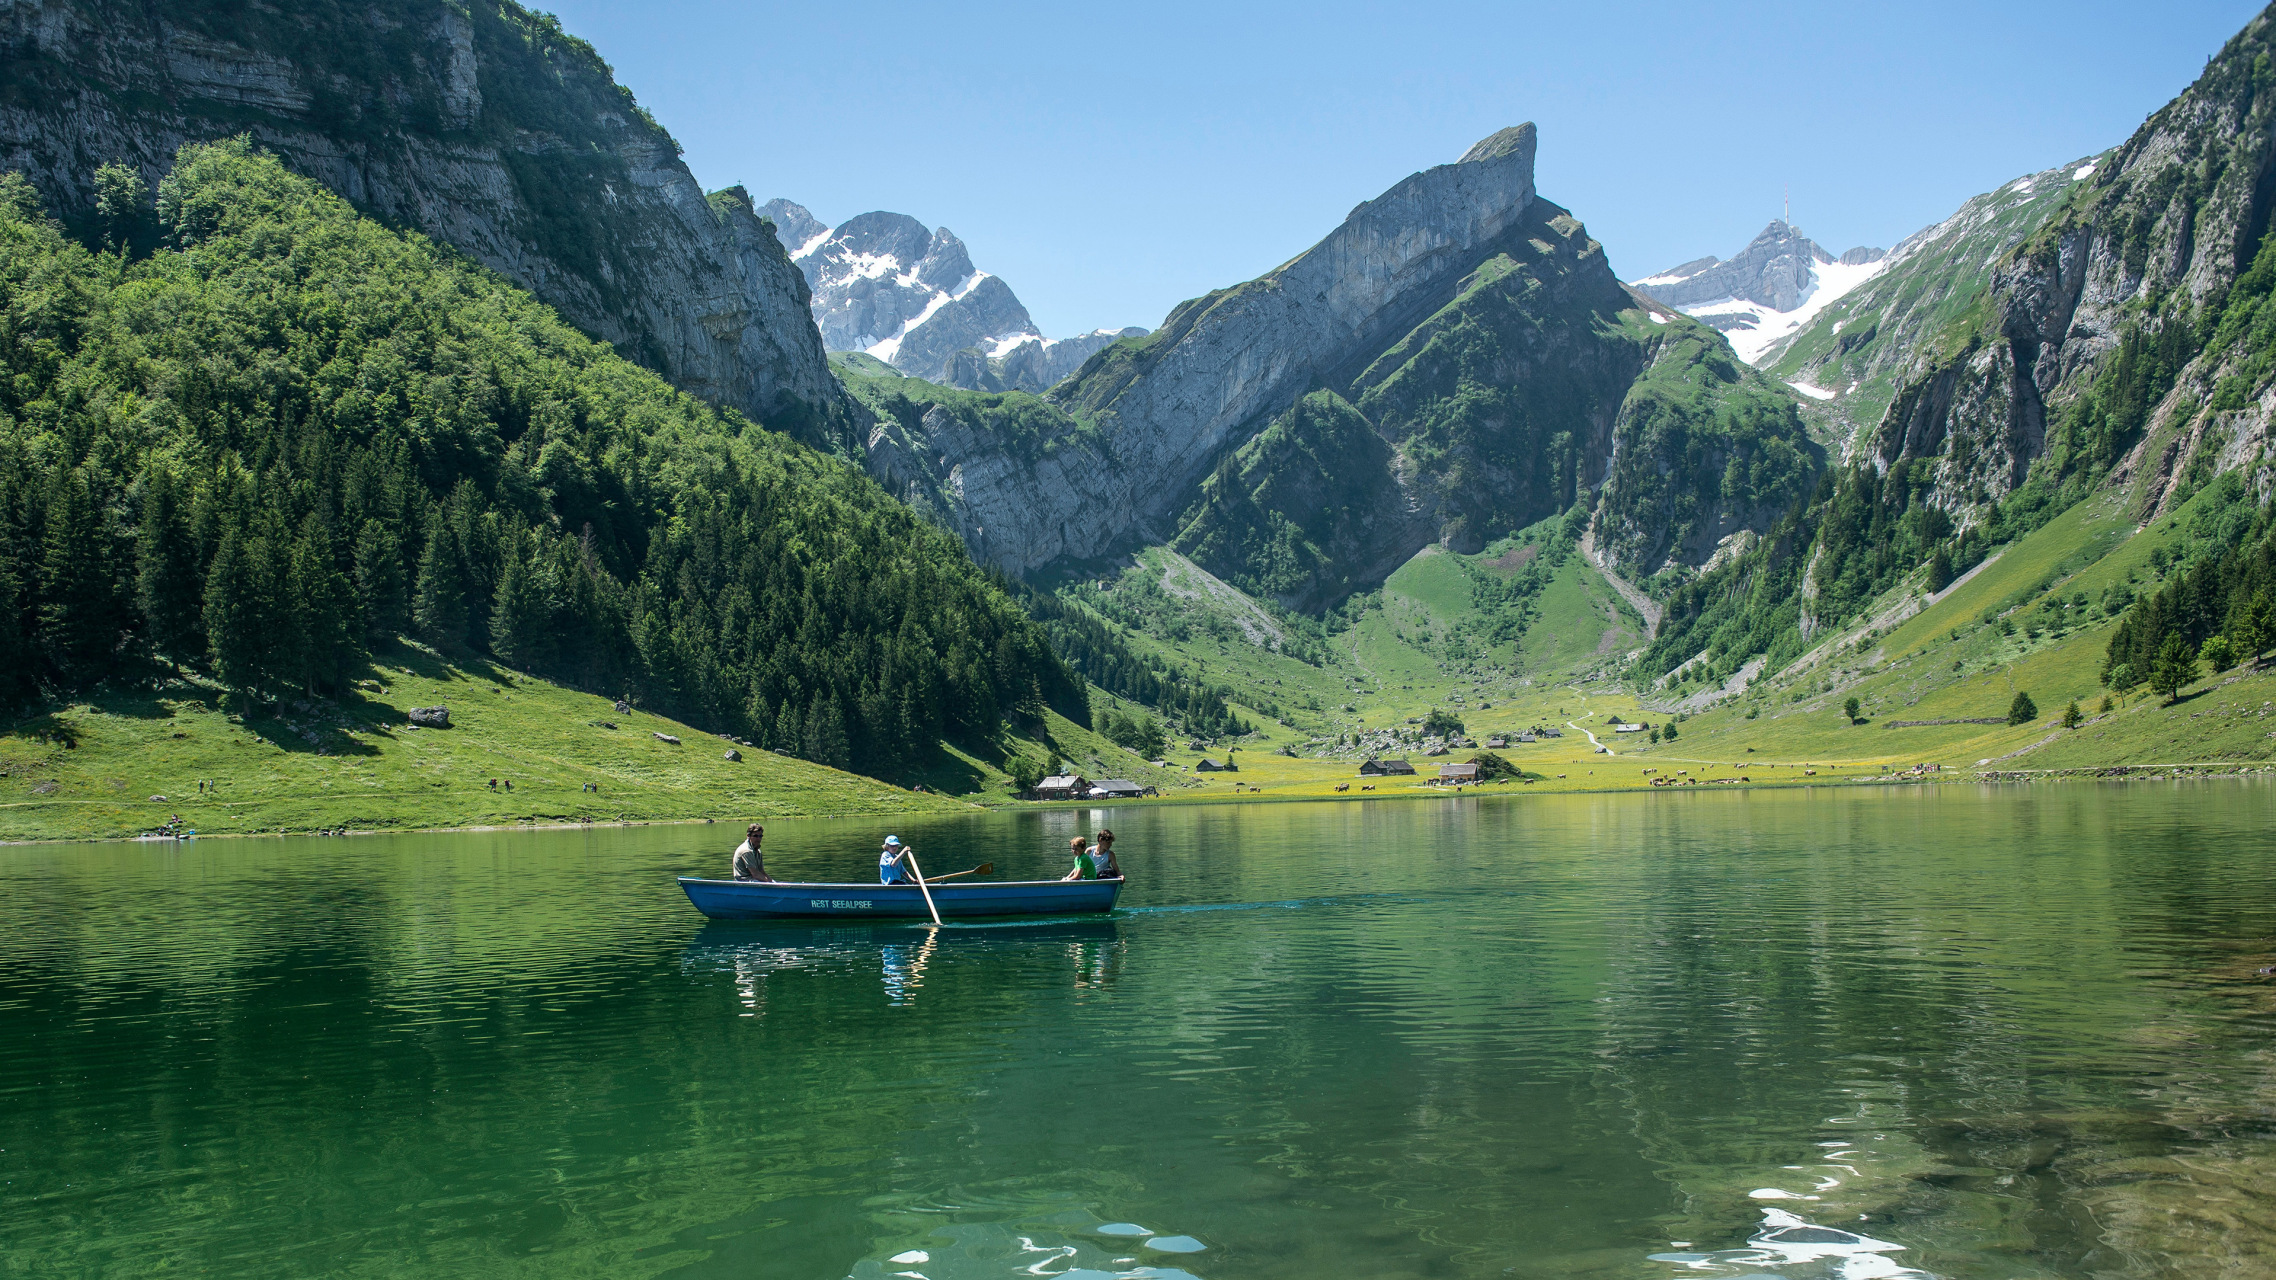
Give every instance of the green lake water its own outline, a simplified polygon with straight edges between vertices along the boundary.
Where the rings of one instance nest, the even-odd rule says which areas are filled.
[[[1940,787],[1097,810],[770,826],[769,869],[792,879],[873,879],[876,841],[897,829],[936,874],[989,858],[1012,877],[1056,873],[1068,835],[1108,821],[1133,884],[1108,920],[948,927],[704,924],[670,877],[725,872],[734,826],[0,849],[0,1275],[308,1277],[1148,1277],[2241,1276],[2276,1273],[2276,910],[2276,787],[2214,784]]]

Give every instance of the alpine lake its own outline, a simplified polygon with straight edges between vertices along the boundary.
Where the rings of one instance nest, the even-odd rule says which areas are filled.
[[[1132,881],[1111,918],[951,926],[705,923],[671,877],[724,874],[739,825],[0,848],[0,1275],[308,1277],[889,1277],[1828,1277],[2250,1276],[2276,1265],[2276,788],[2246,781],[2012,786],[1951,785],[978,813],[917,823],[813,821],[770,826],[768,867],[783,879],[870,880],[883,834],[909,839],[934,875],[991,859],[1008,879],[1058,874],[1068,836],[1110,824]]]

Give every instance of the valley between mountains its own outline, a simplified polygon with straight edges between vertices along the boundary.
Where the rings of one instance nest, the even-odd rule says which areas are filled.
[[[2276,15],[2256,16],[2177,98],[2100,154],[2052,158],[1889,248],[1821,244],[1781,219],[1735,254],[1644,271],[1536,184],[1537,157],[1559,141],[1519,122],[1372,195],[1273,270],[1125,325],[1052,338],[955,234],[906,212],[864,211],[831,224],[789,195],[701,189],[670,136],[587,43],[514,3],[190,8],[164,21],[122,0],[56,0],[0,18],[0,538],[0,839],[123,836],[180,822],[207,833],[893,812],[1021,802],[1047,773],[1133,781],[1167,801],[1436,795],[1438,766],[1477,761],[1495,791],[2266,771],[2276,756],[2276,461],[2268,446],[2276,399]],[[1390,758],[1419,772],[1361,778],[1362,763]]]

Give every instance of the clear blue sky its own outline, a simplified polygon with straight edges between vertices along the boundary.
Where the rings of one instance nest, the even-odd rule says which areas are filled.
[[[1267,271],[1331,230],[1355,204],[1503,126],[1531,119],[1541,127],[1538,187],[1584,220],[1626,279],[1704,254],[1731,255],[1778,212],[1782,186],[1791,184],[1795,222],[1829,248],[1891,244],[2005,180],[2115,145],[2198,74],[2206,58],[2259,10],[2238,0],[1814,5],[1778,3],[1240,4],[1160,0],[1142,5],[747,4],[718,0],[553,0],[564,26],[590,40],[683,147],[707,189],[743,182],[759,200],[785,195],[832,224],[873,208],[900,211],[963,237],[977,265],[1007,280],[1048,335],[1158,320],[1178,301]]]

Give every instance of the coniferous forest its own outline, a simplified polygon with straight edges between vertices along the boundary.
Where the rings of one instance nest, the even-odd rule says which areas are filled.
[[[12,703],[197,668],[251,701],[336,691],[371,645],[407,632],[445,653],[478,654],[831,765],[885,773],[913,764],[940,739],[977,740],[1052,706],[1084,717],[1083,686],[1038,627],[952,536],[925,523],[847,465],[688,396],[562,323],[552,311],[450,249],[362,218],[345,202],[241,141],[186,148],[154,193],[123,168],[103,173],[99,246],[69,238],[19,176],[0,181],[0,692]]]

